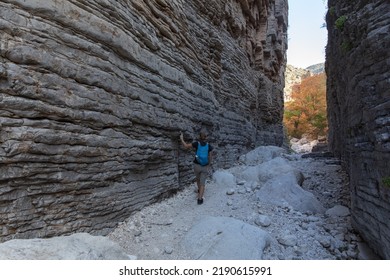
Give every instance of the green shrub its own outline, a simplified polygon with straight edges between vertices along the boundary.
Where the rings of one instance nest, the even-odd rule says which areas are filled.
[[[335,21],[335,25],[337,29],[342,30],[344,27],[346,20],[347,20],[347,16],[343,15],[344,16],[341,16]]]
[[[329,13],[332,17],[333,16],[335,15],[335,8],[333,5],[331,8],[330,6]]]
[[[352,50],[353,46],[351,42],[349,41],[344,41],[341,45],[341,49],[344,54]]]
[[[382,182],[385,187],[390,188],[390,177],[384,177],[383,179],[382,177]]]

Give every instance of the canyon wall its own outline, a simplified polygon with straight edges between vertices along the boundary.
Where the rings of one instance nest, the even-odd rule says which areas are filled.
[[[390,260],[390,104],[390,4],[389,0],[375,1],[360,0],[356,1],[328,0],[327,26],[329,39],[326,50],[327,94],[328,101],[329,139],[330,147],[336,155],[342,158],[349,173],[352,204],[353,225],[379,256]]]
[[[206,130],[216,149],[216,165],[222,167],[233,163],[240,154],[255,146],[267,144],[283,145],[282,121],[285,56],[287,45],[287,0],[191,0],[121,0],[117,1],[99,0],[2,0],[0,6],[0,241],[15,238],[48,237],[80,231],[105,234],[131,213],[180,189],[193,181],[191,153],[182,149],[179,144],[179,134],[182,130],[187,141],[191,141],[201,129]]]

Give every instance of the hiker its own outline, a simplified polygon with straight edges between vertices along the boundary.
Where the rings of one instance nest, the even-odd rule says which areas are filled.
[[[212,161],[212,153],[213,148],[207,141],[207,137],[206,133],[202,132],[199,135],[199,140],[192,143],[186,143],[184,140],[183,135],[181,132],[180,139],[185,149],[194,148],[196,152],[194,163],[194,172],[196,177],[196,181],[198,189],[198,194],[197,201],[198,205],[203,203],[203,194],[204,196],[206,178],[208,174],[208,171]]]

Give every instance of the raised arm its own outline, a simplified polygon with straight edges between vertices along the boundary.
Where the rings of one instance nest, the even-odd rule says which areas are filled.
[[[183,133],[180,134],[180,139],[182,143],[183,147],[187,149],[192,148],[192,143],[186,143],[184,140]]]

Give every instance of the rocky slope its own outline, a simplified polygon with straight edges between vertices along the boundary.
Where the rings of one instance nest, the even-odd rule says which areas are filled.
[[[312,75],[314,75],[322,73],[325,71],[324,67],[324,63],[320,63],[308,67],[305,69],[300,68],[289,65],[286,66],[285,77],[284,99],[285,102],[291,101],[291,97],[293,85],[300,84],[302,80],[303,79]]]
[[[287,21],[287,0],[193,1],[139,0],[124,1],[88,0],[46,1],[3,0],[0,4],[0,240],[50,236],[80,231],[106,233],[133,212],[185,186],[193,172],[186,164],[189,155],[179,149],[178,134],[183,130],[187,139],[194,138],[200,129],[207,130],[215,142],[221,167],[230,164],[245,150],[260,144],[281,145],[283,140],[282,117]]]
[[[325,63],[317,63],[319,64],[315,64],[310,66],[305,69],[308,70],[309,70],[312,75],[321,74],[319,73],[324,73],[325,71]]]
[[[329,133],[328,141],[335,155],[341,158],[350,176],[353,225],[379,255],[390,260],[390,229],[389,225],[390,213],[390,82],[390,39],[388,35],[390,31],[390,2],[385,0],[379,1],[372,1],[360,0],[354,1],[328,0],[328,6],[327,23],[329,38],[326,50],[326,69],[328,80],[327,85]]]
[[[292,99],[291,97],[293,85],[300,84],[303,78],[310,76],[311,72],[306,69],[298,68],[291,65],[287,65],[286,67],[285,78],[284,99],[285,102],[291,101]]]

